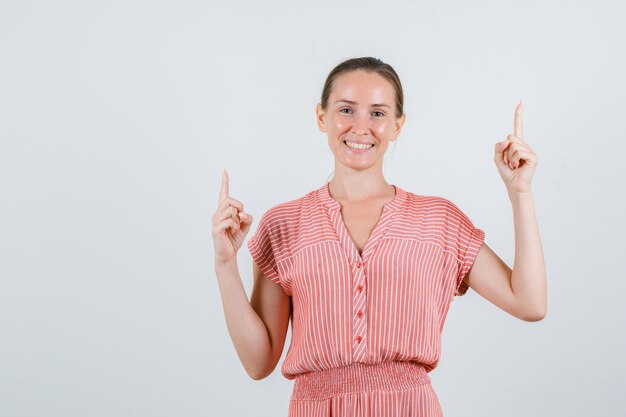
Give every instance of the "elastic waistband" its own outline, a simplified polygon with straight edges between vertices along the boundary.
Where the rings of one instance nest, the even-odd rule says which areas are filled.
[[[422,364],[410,361],[388,361],[377,364],[368,364],[357,362],[347,366],[300,374],[296,375],[292,393],[291,400],[320,400],[345,394],[372,391],[382,391],[403,390],[418,385],[431,383],[430,377]]]

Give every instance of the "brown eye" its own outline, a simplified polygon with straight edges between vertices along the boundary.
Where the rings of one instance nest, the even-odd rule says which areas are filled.
[[[351,109],[347,108],[343,108],[338,111],[342,112],[344,110],[350,110],[351,112]]]
[[[373,113],[379,113],[381,116],[380,117],[384,116],[384,113],[379,111],[377,111]]]

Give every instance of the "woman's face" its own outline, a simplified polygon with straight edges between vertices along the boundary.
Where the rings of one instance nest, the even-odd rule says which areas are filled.
[[[322,132],[327,132],[329,145],[336,162],[356,170],[362,170],[378,165],[382,167],[383,157],[390,142],[397,139],[406,116],[395,118],[395,91],[392,85],[379,74],[357,70],[341,75],[336,79],[329,98],[326,111],[318,103],[316,109],[318,126]],[[367,144],[366,149],[357,149],[350,147],[348,143]]]

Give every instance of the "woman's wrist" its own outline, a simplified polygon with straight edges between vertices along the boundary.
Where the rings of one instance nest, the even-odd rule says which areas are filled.
[[[223,272],[234,271],[238,270],[237,256],[236,255],[234,256],[228,260],[224,261],[217,261],[216,259],[214,267],[216,273],[219,274]]]

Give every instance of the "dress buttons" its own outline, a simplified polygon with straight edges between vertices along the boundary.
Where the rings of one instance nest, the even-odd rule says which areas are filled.
[[[358,319],[359,318],[362,317],[363,314],[362,311],[359,310],[357,314]]]
[[[357,288],[360,293],[363,289],[363,286],[361,285],[360,284]]]
[[[357,261],[356,266],[358,267],[356,268],[361,268],[362,264],[361,261]]]
[[[362,339],[362,337],[361,336],[357,336],[356,339],[358,343],[360,343]]]

